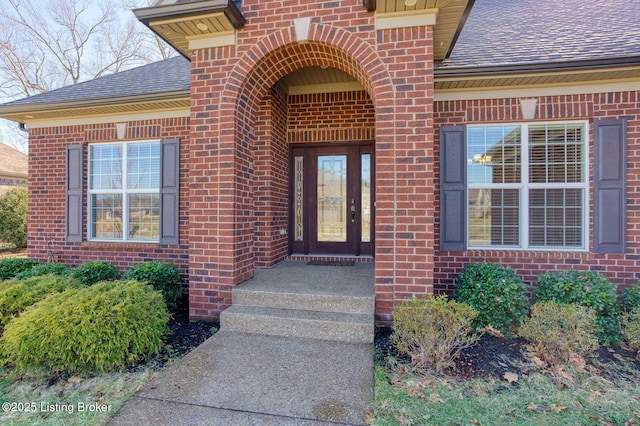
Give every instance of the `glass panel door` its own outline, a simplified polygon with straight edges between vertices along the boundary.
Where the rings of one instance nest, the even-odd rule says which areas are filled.
[[[322,242],[347,242],[347,155],[318,155],[317,160],[317,241]]]

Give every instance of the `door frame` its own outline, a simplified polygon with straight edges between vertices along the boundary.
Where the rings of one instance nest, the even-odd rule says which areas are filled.
[[[375,238],[375,146],[373,140],[364,142],[297,144],[290,144],[289,148],[288,217],[288,254],[321,255],[351,255],[355,256],[366,255],[374,256]],[[317,233],[317,216],[310,214],[311,209],[317,208],[317,188],[312,187],[317,181],[317,163],[315,159],[318,154],[323,155],[356,155],[357,159],[353,160],[356,167],[348,167],[348,186],[357,192],[357,211],[356,220],[351,231],[347,231],[347,243],[336,243],[341,245],[348,244],[348,254],[342,253],[330,243],[321,243],[321,248],[311,242],[313,233]],[[361,203],[361,159],[363,154],[370,154],[371,194],[370,205],[371,225],[369,242],[362,242],[362,225],[361,218],[363,209]],[[303,241],[294,241],[295,237],[294,223],[295,217],[294,192],[295,156],[304,156],[303,186],[304,194],[302,218],[303,216]]]

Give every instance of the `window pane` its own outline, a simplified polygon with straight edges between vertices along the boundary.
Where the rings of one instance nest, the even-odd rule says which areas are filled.
[[[529,235],[530,245],[544,247],[582,247],[583,201],[583,189],[575,189],[530,189],[529,228]]]
[[[90,153],[91,175],[89,179],[89,189],[96,190],[122,189],[122,144],[99,144],[90,146]]]
[[[548,183],[585,182],[584,164],[584,144],[583,140],[584,132],[584,126],[580,124],[548,124],[544,125],[529,125],[529,155],[530,161],[529,180],[533,183]]]
[[[158,193],[153,194],[130,194],[128,199],[129,201],[129,227],[128,238],[135,240],[159,240],[159,234],[160,202]]]
[[[92,209],[91,238],[100,239],[122,239],[122,227],[123,221],[122,196],[118,194],[93,194],[91,197],[91,203]]]
[[[361,210],[362,208],[361,217],[361,242],[371,242],[371,154],[361,154]]]
[[[160,183],[160,142],[147,142],[145,143],[135,143],[127,144],[127,186],[129,190],[136,189],[159,189]]]
[[[521,141],[521,133],[520,126],[487,126],[479,127],[473,126],[468,129],[468,182],[473,184],[506,183],[520,183]]]
[[[469,246],[518,246],[520,237],[519,230],[519,191],[515,189],[470,189],[469,194]]]

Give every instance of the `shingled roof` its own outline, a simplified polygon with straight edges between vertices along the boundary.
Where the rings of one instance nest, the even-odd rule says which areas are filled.
[[[92,80],[65,87],[4,104],[1,107],[18,107],[23,106],[68,103],[96,100],[115,99],[183,91],[190,91],[190,62],[183,57],[179,56],[165,60],[128,70],[108,75]]]
[[[640,3],[636,0],[609,0],[605,1],[583,0],[476,0],[471,12],[450,57],[438,65],[438,69],[488,67],[585,61],[612,61],[623,58],[640,57]]]
[[[26,179],[28,175],[28,157],[24,153],[20,152],[9,146],[3,143],[0,143],[0,177],[6,177],[22,179]]]

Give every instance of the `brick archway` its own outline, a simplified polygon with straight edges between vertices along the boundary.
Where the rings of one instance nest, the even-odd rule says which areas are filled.
[[[311,66],[327,66],[339,69],[355,77],[367,91],[374,104],[375,116],[376,195],[376,308],[379,319],[389,319],[400,288],[403,294],[431,292],[433,248],[433,198],[427,194],[433,188],[432,129],[432,70],[431,29],[427,27],[369,34],[362,38],[349,30],[325,24],[312,23],[306,40],[297,43],[294,26],[271,33],[250,46],[195,52],[192,61],[200,69],[192,74],[192,152],[208,158],[197,158],[192,188],[202,188],[201,196],[191,197],[201,202],[190,214],[190,235],[193,241],[190,259],[190,297],[192,318],[214,316],[230,304],[232,287],[254,275],[254,200],[252,190],[254,167],[256,117],[262,102],[279,79],[300,68]],[[405,52],[396,48],[399,39],[412,49]],[[208,70],[217,68],[215,79],[206,79]],[[207,90],[207,86],[220,90],[217,95]],[[423,56],[416,56],[416,51],[423,52]]]

